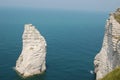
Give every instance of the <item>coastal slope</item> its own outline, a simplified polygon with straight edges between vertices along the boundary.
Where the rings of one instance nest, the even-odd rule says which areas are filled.
[[[22,51],[17,61],[16,60],[16,65],[15,70],[23,77],[27,77],[37,74],[39,74],[45,71],[46,69],[46,45],[47,47],[46,42],[44,38],[36,28],[31,24],[26,24],[24,28],[23,37],[22,35],[23,42],[23,46]]]
[[[98,80],[102,78],[108,73],[110,72],[117,67],[119,67],[120,65],[120,24],[119,19],[120,15],[119,17],[120,13],[120,8],[118,8],[115,12],[110,14],[109,19],[107,19],[107,22],[105,28],[105,33],[102,46],[101,50],[96,56],[94,61],[95,69],[96,76],[96,80]]]

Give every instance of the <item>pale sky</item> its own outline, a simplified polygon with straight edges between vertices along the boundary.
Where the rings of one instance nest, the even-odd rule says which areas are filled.
[[[11,7],[20,8],[34,8],[39,9],[41,8],[46,9],[44,8],[51,9],[58,9],[71,10],[75,10],[90,11],[112,11],[119,7],[120,7],[120,0],[0,0],[0,8],[5,8],[3,7],[7,8],[5,7],[10,8],[10,7],[13,8]]]

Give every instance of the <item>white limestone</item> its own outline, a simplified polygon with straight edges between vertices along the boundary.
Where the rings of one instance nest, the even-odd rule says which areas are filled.
[[[24,77],[28,77],[36,74],[39,74],[45,71],[46,69],[46,45],[47,47],[46,42],[44,38],[34,26],[31,25],[33,24],[26,24],[24,28],[24,32],[22,37],[23,41],[23,48],[21,53],[17,61],[16,60],[16,65],[15,70],[19,73]]]
[[[96,80],[98,80],[102,78],[108,73],[115,68],[119,66],[120,66],[120,24],[115,20],[114,15],[115,14],[111,14],[108,20],[107,20],[104,38],[103,43],[101,50],[96,56],[94,61],[95,69],[96,76]]]

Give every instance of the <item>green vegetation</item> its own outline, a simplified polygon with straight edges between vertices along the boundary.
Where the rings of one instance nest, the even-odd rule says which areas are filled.
[[[118,22],[120,23],[120,14],[114,14],[114,17],[117,21]]]
[[[120,23],[120,8],[118,8],[114,14],[114,17],[117,21],[118,22]]]
[[[118,68],[117,68],[111,72],[109,73],[102,79],[100,80],[120,80],[120,67]]]

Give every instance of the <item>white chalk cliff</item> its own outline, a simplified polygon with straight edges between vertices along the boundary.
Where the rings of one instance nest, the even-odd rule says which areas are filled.
[[[22,37],[23,41],[23,46],[22,51],[17,61],[16,60],[16,65],[15,70],[23,76],[21,77],[27,77],[37,74],[39,74],[45,71],[46,69],[46,45],[47,47],[46,42],[44,38],[37,29],[33,26],[31,25],[33,24],[26,24],[24,28],[24,32]]]
[[[108,20],[107,21],[105,28],[105,33],[102,46],[101,50],[96,56],[94,61],[95,69],[96,76],[96,80],[98,80],[102,78],[108,73],[117,67],[120,66],[120,23],[115,19],[115,15],[118,14],[120,14],[120,9],[119,9],[114,13],[110,14],[110,16]]]

